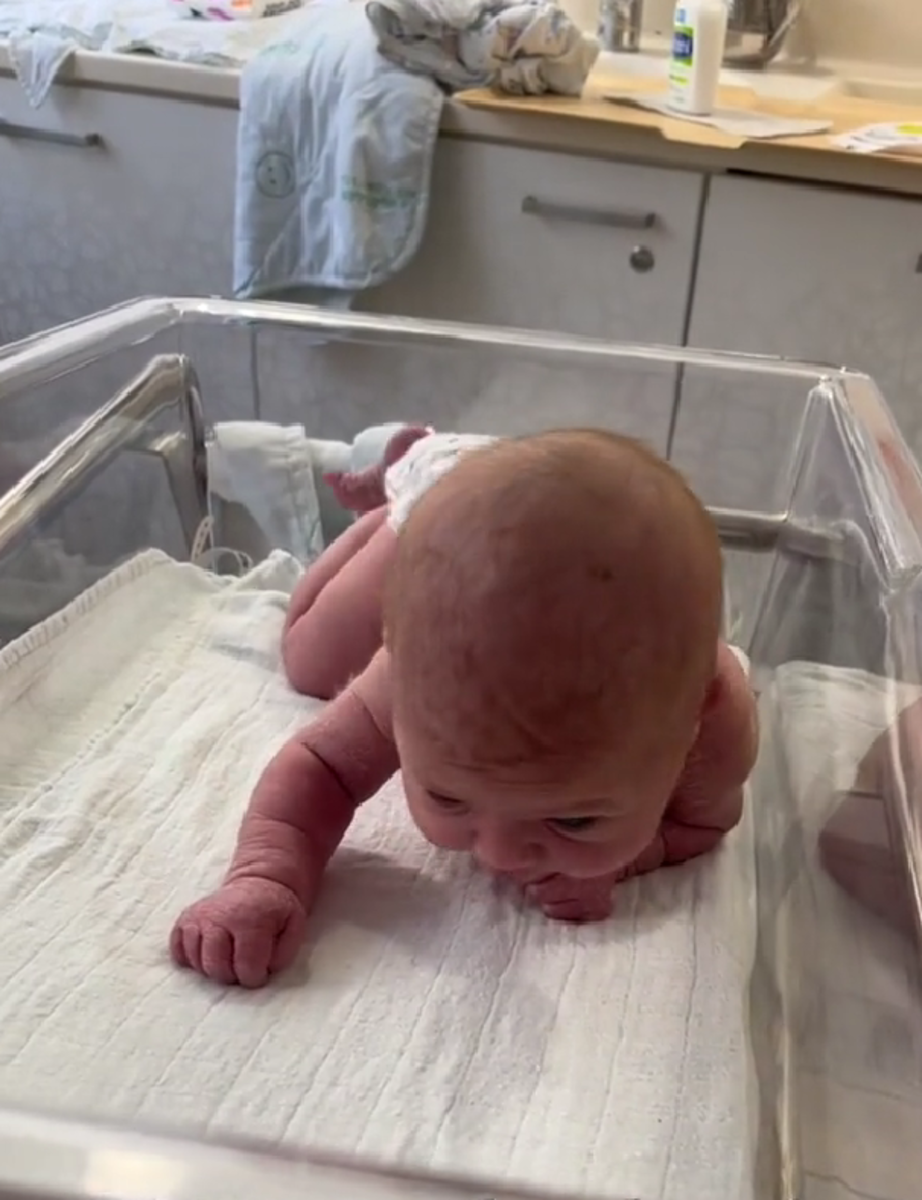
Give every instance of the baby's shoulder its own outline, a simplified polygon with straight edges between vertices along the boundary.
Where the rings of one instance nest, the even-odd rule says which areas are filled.
[[[709,761],[717,774],[724,774],[740,782],[747,777],[754,763],[758,747],[758,723],[756,699],[750,683],[748,659],[743,653],[721,641],[718,645],[717,667],[703,713],[697,741],[692,753],[695,759]]]

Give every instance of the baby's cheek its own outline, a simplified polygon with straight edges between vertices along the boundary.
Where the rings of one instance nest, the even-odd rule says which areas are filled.
[[[654,839],[657,829],[651,829],[645,824],[622,825],[610,839],[595,842],[557,839],[554,857],[559,864],[554,868],[557,872],[577,878],[591,878],[619,871],[631,865]]]
[[[576,878],[592,878],[614,872],[626,866],[635,856],[619,842],[592,843],[558,839],[552,850],[552,868],[554,872]]]

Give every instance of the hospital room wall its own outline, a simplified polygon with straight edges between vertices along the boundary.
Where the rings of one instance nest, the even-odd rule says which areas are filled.
[[[437,154],[428,227],[419,253],[403,274],[357,303],[371,309],[633,340],[750,350],[853,365],[876,377],[914,451],[922,451],[922,344],[916,336],[922,247],[922,201],[730,175],[707,180],[698,172],[445,138]],[[0,289],[0,340],[17,337],[143,293],[217,294],[229,292],[236,114],[233,108],[82,87],[56,89],[41,114],[42,125],[103,138],[107,153],[76,147],[0,145],[0,193],[8,237]],[[215,330],[199,336],[194,349],[212,419],[245,417],[304,422],[314,434],[351,435],[362,425],[393,415],[427,417],[437,424],[504,425],[511,430],[568,420],[610,422],[666,447],[677,393],[682,400],[673,446],[677,460],[711,496],[719,480],[740,505],[767,497],[783,463],[799,396],[779,402],[750,380],[746,393],[729,396],[710,380],[682,377],[662,368],[622,373],[618,379],[562,380],[510,361],[503,371],[468,360],[448,375],[440,364],[398,361],[393,352],[334,355],[311,347],[278,355],[265,337],[256,352],[247,338]],[[615,209],[655,213],[655,227],[641,234],[580,219],[602,196]],[[61,390],[58,412],[40,403],[46,435],[106,397],[98,379],[85,395]],[[0,102],[9,118],[36,121],[15,81],[0,77]],[[8,443],[28,440],[30,431],[9,407],[0,420],[0,437]],[[567,220],[527,210],[525,198],[566,206]],[[59,186],[65,164],[70,186]]]

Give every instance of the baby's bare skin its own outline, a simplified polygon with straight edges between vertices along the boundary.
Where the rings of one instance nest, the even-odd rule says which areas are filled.
[[[610,915],[614,887],[622,879],[709,852],[740,819],[745,782],[758,749],[755,709],[748,682],[733,653],[716,638],[715,582],[686,547],[701,534],[704,561],[712,534],[683,496],[671,497],[672,480],[624,443],[625,463],[641,482],[630,509],[638,535],[622,546],[606,526],[591,533],[584,553],[578,544],[585,496],[575,494],[572,529],[567,528],[567,482],[553,509],[555,527],[542,538],[548,571],[529,563],[534,531],[518,546],[517,497],[503,494],[503,518],[484,543],[480,535],[498,510],[489,497],[490,481],[516,447],[452,475],[420,503],[399,540],[380,509],[367,514],[308,571],[292,602],[285,642],[285,664],[296,686],[319,683],[336,697],[318,719],[287,743],[264,771],[242,825],[233,862],[221,888],[180,915],[171,937],[174,960],[223,983],[259,987],[296,957],[328,863],[358,808],[400,769],[412,817],[433,845],[471,852],[486,868],[513,879],[550,918],[595,921]],[[559,443],[524,447],[522,464],[541,488],[541,472],[580,468],[576,493],[592,482],[593,456],[617,450],[600,435],[557,435]],[[621,629],[621,608],[637,621],[671,615],[676,628],[707,631],[712,651],[660,632],[646,651],[641,634]],[[643,564],[658,522],[659,489],[675,507],[662,527],[663,553],[686,554],[687,562]],[[607,665],[605,638],[622,660],[636,658],[641,677]],[[381,607],[387,581],[400,593],[390,596],[386,644],[382,645]],[[465,509],[466,475],[487,507]],[[516,679],[523,648],[529,650],[534,677]],[[585,597],[577,596],[583,559],[593,566]],[[674,681],[658,665],[671,657],[683,670]],[[621,577],[617,558],[630,546],[630,576]],[[527,490],[523,502],[529,511],[541,497]],[[666,692],[647,697],[652,677]],[[452,617],[447,610],[460,595],[462,608]],[[608,462],[597,485],[609,488]]]

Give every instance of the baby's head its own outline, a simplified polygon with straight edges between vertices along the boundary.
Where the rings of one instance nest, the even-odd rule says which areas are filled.
[[[573,430],[505,440],[468,454],[418,502],[401,531],[385,604],[385,636],[392,663],[395,731],[410,810],[423,835],[440,847],[471,851],[487,866],[529,883],[555,872],[589,878],[626,866],[652,840],[692,744],[715,671],[721,603],[721,562],[717,532],[703,507],[674,470],[638,443],[605,432]]]

